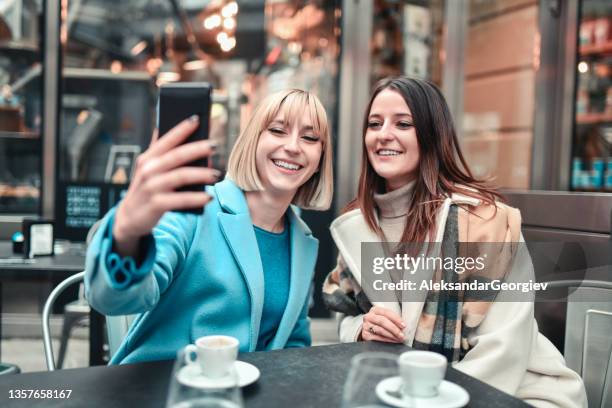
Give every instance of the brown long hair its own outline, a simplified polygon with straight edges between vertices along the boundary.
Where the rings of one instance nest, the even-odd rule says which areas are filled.
[[[409,207],[407,223],[402,235],[401,242],[423,242],[429,232],[432,237],[436,227],[436,213],[447,195],[455,192],[483,200],[486,204],[495,205],[495,201],[503,200],[501,194],[485,180],[476,179],[471,172],[461,152],[452,118],[443,94],[432,82],[400,76],[382,79],[375,86],[364,115],[362,145],[362,161],[357,198],[347,205],[345,212],[359,207],[369,227],[384,240],[384,233],[376,221],[374,192],[385,192],[384,179],[377,174],[369,161],[365,144],[365,135],[368,128],[368,117],[373,101],[382,90],[389,89],[399,93],[405,101],[411,112],[416,132],[420,156],[417,179],[415,184],[413,197]]]

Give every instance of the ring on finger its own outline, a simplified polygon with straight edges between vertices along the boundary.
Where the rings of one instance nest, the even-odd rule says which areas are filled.
[[[370,333],[375,334],[376,334],[376,332],[373,325],[371,327],[370,325],[369,331]]]

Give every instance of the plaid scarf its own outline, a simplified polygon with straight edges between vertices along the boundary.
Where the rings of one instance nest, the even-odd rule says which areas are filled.
[[[429,290],[417,326],[412,346],[416,349],[433,351],[444,355],[449,362],[460,361],[469,350],[468,337],[483,321],[490,306],[495,299],[496,293],[487,292],[484,299],[481,292],[474,293],[458,291],[445,291]],[[323,287],[323,299],[328,309],[347,315],[354,316],[367,313],[372,305],[360,285],[351,273],[340,255],[337,265],[326,277]],[[478,276],[466,273],[460,275],[453,270],[444,268],[435,272],[432,280],[436,282],[443,280],[447,282],[471,281],[473,278],[479,281],[503,278],[507,272],[510,264],[511,254],[505,253],[498,258],[495,267],[489,269],[486,276]],[[458,207],[451,204],[441,245],[441,251],[444,257],[456,257],[461,255],[459,248]]]

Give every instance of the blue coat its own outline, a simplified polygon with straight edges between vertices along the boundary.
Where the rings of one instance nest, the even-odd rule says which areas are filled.
[[[87,252],[85,284],[87,298],[93,308],[106,315],[139,314],[111,363],[124,363],[175,358],[177,350],[205,335],[220,334],[235,336],[240,342],[240,351],[254,351],[257,344],[264,300],[264,276],[255,234],[244,193],[231,181],[227,179],[206,190],[214,198],[199,215],[173,212],[164,215],[145,244],[145,258],[129,285],[121,285],[112,278],[107,262],[112,246],[112,226],[114,210],[107,213]],[[291,206],[287,212],[289,218],[291,258],[290,286],[287,306],[275,336],[269,344],[268,349],[310,346],[308,313],[309,295],[318,249],[318,241]]]

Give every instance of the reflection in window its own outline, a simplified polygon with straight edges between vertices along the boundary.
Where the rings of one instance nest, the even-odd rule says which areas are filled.
[[[374,4],[373,27],[371,46],[372,69],[370,81],[372,85],[380,79],[388,76],[405,75],[432,80],[436,84],[441,85],[442,65],[442,29],[444,0],[438,0],[425,2],[399,1],[377,0]]]
[[[42,96],[40,33],[39,21],[41,10],[39,2],[25,2],[14,0],[5,0],[0,3],[0,214],[19,213],[35,213],[39,210],[41,175],[41,145],[40,131],[42,112],[41,94]]]
[[[577,191],[605,191],[612,192],[612,4],[607,1],[584,0],[581,4],[581,12],[578,35],[577,75],[575,113],[575,131],[573,149],[571,188]]]

